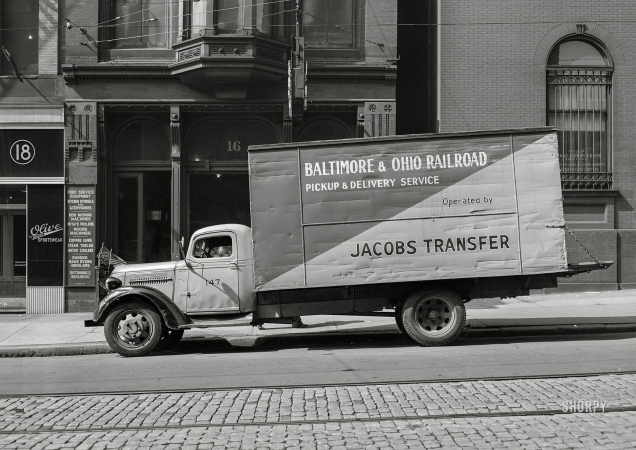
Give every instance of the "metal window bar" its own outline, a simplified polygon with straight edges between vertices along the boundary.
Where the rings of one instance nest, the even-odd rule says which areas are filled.
[[[609,139],[610,140],[609,109],[612,79],[611,71],[605,70],[548,70],[548,124],[557,127],[559,138],[559,153],[562,176],[562,186],[564,190],[612,189],[612,174]]]

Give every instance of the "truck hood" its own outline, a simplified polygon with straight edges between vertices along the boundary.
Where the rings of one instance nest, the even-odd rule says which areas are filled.
[[[122,265],[115,267],[111,274],[113,276],[125,274],[129,274],[135,272],[146,272],[169,271],[174,271],[177,261],[169,261],[167,262],[146,263],[138,264],[130,264]]]

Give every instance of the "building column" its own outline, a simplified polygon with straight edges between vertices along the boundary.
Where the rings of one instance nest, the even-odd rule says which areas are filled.
[[[65,281],[66,291],[65,312],[86,312],[94,310],[98,299],[98,275],[95,271],[95,254],[98,249],[96,228],[98,223],[97,218],[98,152],[99,148],[97,106],[96,102],[78,101],[66,101],[65,160],[67,167],[67,180],[65,196],[66,208],[66,241]]]
[[[172,171],[171,210],[171,258],[174,262],[180,259],[180,255],[178,243],[182,236],[182,207],[184,207],[183,200],[184,167],[183,167],[181,147],[180,112],[180,107],[178,104],[170,105],[171,152]]]

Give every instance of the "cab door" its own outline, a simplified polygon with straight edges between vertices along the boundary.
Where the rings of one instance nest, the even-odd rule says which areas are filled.
[[[188,313],[209,313],[239,310],[239,273],[236,235],[229,231],[199,236],[193,243],[187,286],[186,307]]]

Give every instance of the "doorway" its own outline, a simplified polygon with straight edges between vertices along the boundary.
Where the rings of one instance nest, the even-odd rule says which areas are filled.
[[[128,263],[141,263],[170,261],[171,225],[170,217],[171,209],[171,172],[165,171],[147,171],[132,173],[119,173],[115,175],[115,246],[114,253]]]
[[[26,308],[26,231],[26,209],[0,209],[0,313],[7,312],[24,312]],[[9,205],[1,205],[5,207]]]

